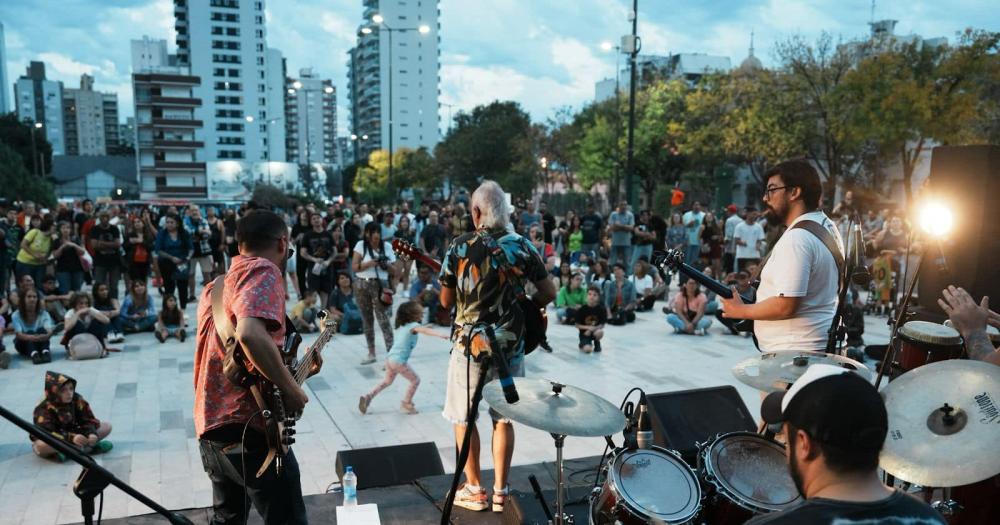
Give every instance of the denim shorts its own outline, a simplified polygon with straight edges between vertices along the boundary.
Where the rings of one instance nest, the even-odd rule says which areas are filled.
[[[481,364],[472,359],[465,356],[463,351],[456,349],[451,352],[447,374],[446,396],[442,416],[453,424],[465,424],[468,416],[469,402],[476,386]],[[512,377],[524,377],[524,360],[523,355],[519,355],[509,362],[509,370]],[[489,412],[493,421],[508,423],[512,422],[491,408]],[[488,370],[486,378],[487,382],[491,381],[497,378],[496,368],[492,367]]]

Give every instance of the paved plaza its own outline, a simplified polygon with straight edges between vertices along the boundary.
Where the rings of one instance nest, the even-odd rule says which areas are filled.
[[[16,356],[9,370],[0,371],[0,404],[27,419],[42,395],[44,371],[50,369],[68,374],[79,380],[78,391],[89,401],[98,418],[112,421],[114,450],[96,459],[112,472],[169,509],[211,506],[211,487],[202,469],[192,417],[192,369],[194,341],[158,343],[151,334],[128,336],[123,352],[98,361],[67,361],[61,348],[55,351],[52,364],[36,366]],[[400,414],[399,401],[407,384],[402,378],[378,397],[364,417],[357,410],[358,397],[377,383],[382,375],[379,364],[360,366],[365,351],[364,336],[339,336],[326,348],[324,370],[306,383],[310,402],[298,427],[295,451],[301,467],[304,494],[322,493],[335,479],[335,456],[338,450],[434,441],[447,471],[455,469],[452,427],[441,415],[449,345],[442,340],[422,336],[410,362],[422,379],[415,401],[419,415]],[[640,313],[635,324],[608,328],[602,354],[584,355],[578,351],[576,329],[566,326],[551,326],[548,333],[555,353],[535,352],[527,358],[527,375],[552,379],[589,390],[618,405],[629,388],[639,386],[649,393],[734,384],[753,415],[757,416],[758,392],[736,382],[729,370],[735,363],[757,353],[750,339],[722,334],[724,329],[716,323],[708,336],[673,335],[659,310],[664,303],[658,302],[654,312]],[[0,523],[50,524],[81,521],[79,501],[72,493],[72,484],[81,469],[72,462],[60,464],[33,456],[26,433],[5,421],[0,421],[0,493],[5,501]],[[555,452],[549,434],[518,425],[514,463],[520,465],[553,460]],[[104,514],[106,518],[149,513],[149,509],[113,487],[105,493]],[[566,458],[599,455],[603,451],[604,439],[567,438]],[[866,343],[886,342],[889,333],[884,318],[868,318],[866,324]],[[483,453],[484,468],[493,468],[490,454]]]

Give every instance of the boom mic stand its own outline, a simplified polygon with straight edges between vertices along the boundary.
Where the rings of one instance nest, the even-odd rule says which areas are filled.
[[[42,441],[82,466],[83,470],[74,485],[74,492],[81,501],[81,511],[86,525],[93,524],[94,500],[110,483],[164,517],[173,525],[193,525],[190,521],[181,514],[168,510],[132,487],[95,462],[91,457],[33,424],[27,422],[0,405],[0,415],[36,438]]]

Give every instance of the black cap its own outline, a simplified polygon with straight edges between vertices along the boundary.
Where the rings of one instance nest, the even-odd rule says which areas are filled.
[[[787,422],[805,431],[814,439],[826,444],[841,448],[860,450],[881,450],[886,436],[888,427],[887,414],[883,399],[871,384],[859,375],[838,366],[817,364],[812,366],[786,391],[770,393],[762,402],[761,415],[765,422],[773,424]]]

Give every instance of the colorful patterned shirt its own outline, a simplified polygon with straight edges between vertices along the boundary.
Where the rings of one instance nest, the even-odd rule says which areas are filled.
[[[204,432],[229,424],[243,425],[259,410],[250,392],[233,384],[224,376],[223,369],[224,347],[216,332],[212,314],[211,293],[214,287],[211,282],[204,290],[198,304],[198,327],[194,365],[194,380],[195,394],[194,419],[197,436],[201,437]],[[281,348],[285,333],[285,288],[281,270],[269,260],[256,257],[237,256],[233,259],[231,269],[226,273],[223,297],[225,311],[235,328],[239,319],[255,317],[264,321],[276,345]],[[261,428],[260,418],[255,418],[250,426]]]
[[[463,234],[455,239],[445,255],[439,278],[443,286],[456,289],[456,313],[455,322],[458,327],[453,333],[453,341],[457,350],[465,351],[464,342],[465,336],[475,324],[482,322],[493,326],[499,344],[506,354],[513,359],[519,357],[523,352],[521,341],[524,325],[523,313],[516,303],[517,287],[506,281],[498,270],[500,263],[492,257],[489,250],[476,232]],[[489,233],[505,255],[509,266],[508,272],[520,278],[523,284],[542,280],[548,277],[543,261],[534,246],[527,240],[518,234],[504,230],[494,230]]]

